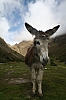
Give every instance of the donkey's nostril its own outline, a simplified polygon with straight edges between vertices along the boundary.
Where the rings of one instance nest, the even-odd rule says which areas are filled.
[[[43,61],[46,61],[44,59],[43,57]]]
[[[48,63],[48,59],[46,59],[47,64]]]
[[[43,62],[48,63],[48,59],[46,58],[45,60],[43,57]]]

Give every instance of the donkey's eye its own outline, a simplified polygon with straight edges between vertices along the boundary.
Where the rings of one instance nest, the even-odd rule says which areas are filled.
[[[34,45],[38,44],[39,46],[40,44],[40,42],[38,41],[34,41]]]
[[[37,44],[40,45],[40,42],[38,41],[37,40]]]
[[[36,41],[34,41],[34,45],[36,45]]]

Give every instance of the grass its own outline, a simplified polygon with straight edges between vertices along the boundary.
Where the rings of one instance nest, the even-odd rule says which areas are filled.
[[[31,97],[31,93],[32,85],[30,81],[30,72],[28,67],[22,62],[12,62],[14,63],[10,62],[12,63],[1,63],[0,66],[0,100],[40,100],[37,94],[36,95],[35,99]],[[43,90],[44,100],[66,100],[66,65],[62,62],[56,61],[54,62],[58,65],[56,66],[50,66],[50,64],[49,64],[45,67],[43,80],[42,87],[43,85]],[[22,82],[23,81],[25,82]]]

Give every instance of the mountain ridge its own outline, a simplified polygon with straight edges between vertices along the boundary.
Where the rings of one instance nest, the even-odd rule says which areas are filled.
[[[24,57],[26,54],[27,50],[30,46],[30,44],[31,46],[33,42],[31,41],[23,41],[18,44],[16,44],[12,46],[8,45],[10,44],[6,45],[8,44],[0,37],[0,62],[15,61],[24,61]],[[48,46],[49,50],[49,57],[55,59],[66,62],[66,33],[65,35],[59,36],[53,39],[52,40],[49,44],[49,48]]]
[[[50,57],[54,57],[56,59],[60,59],[58,60],[66,62],[66,34],[64,35],[58,36],[53,39],[52,40],[49,44],[49,55]],[[12,46],[12,49],[16,51],[24,56],[25,56],[26,53],[28,48],[32,43],[32,41],[25,41],[21,42],[18,44],[14,44],[16,45]]]
[[[18,44],[16,44],[13,46],[10,47],[15,51],[16,51],[22,55],[25,56],[27,52],[27,50],[30,46],[31,44],[32,46],[32,41],[23,41]]]
[[[4,62],[15,61],[23,61],[24,57],[15,51],[10,48],[4,40],[0,37],[0,62]]]

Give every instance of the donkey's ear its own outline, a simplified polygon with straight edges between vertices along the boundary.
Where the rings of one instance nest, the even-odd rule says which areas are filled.
[[[55,33],[58,29],[60,26],[61,25],[58,25],[56,26],[52,29],[46,30],[48,31],[45,31],[46,34],[50,36],[51,35]]]
[[[25,23],[25,26],[29,32],[33,35],[37,35],[38,31],[39,30],[37,30],[27,23]]]

